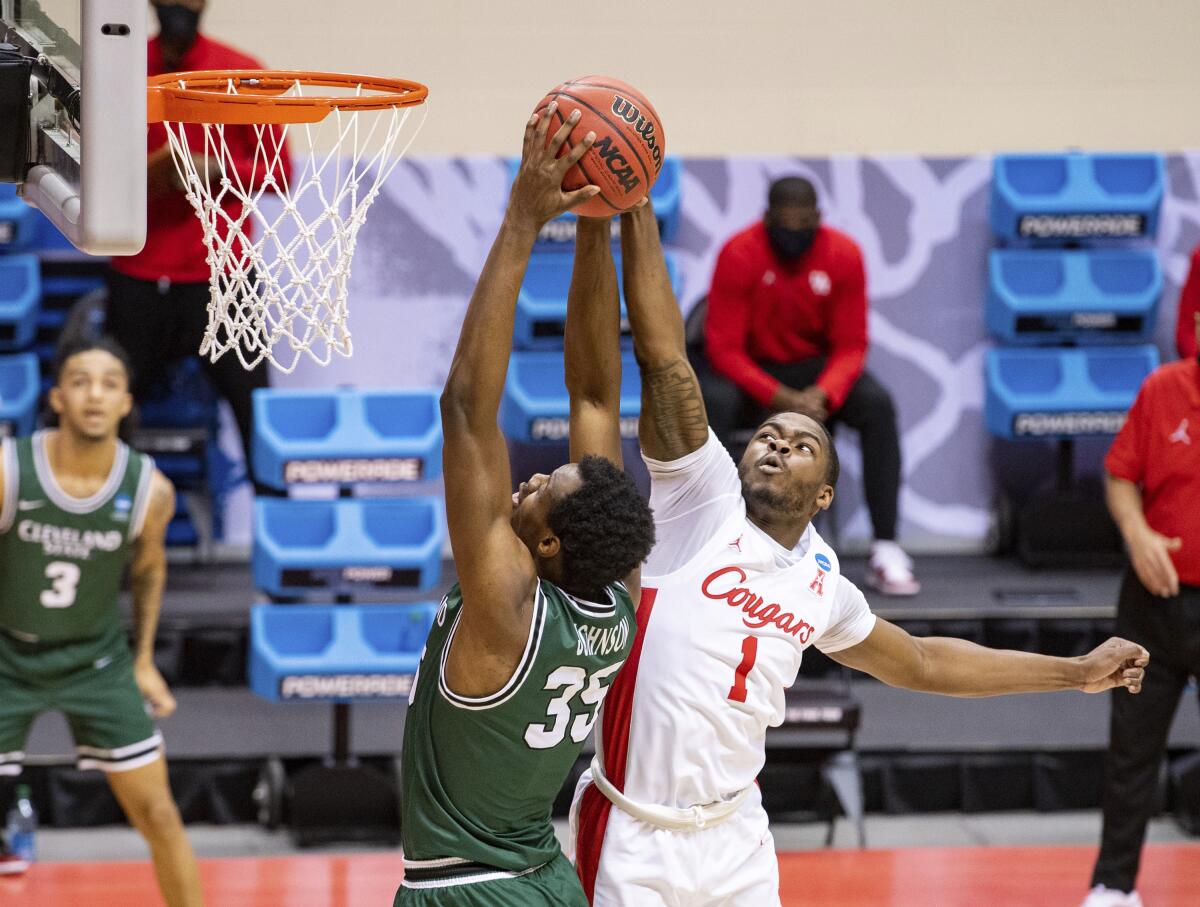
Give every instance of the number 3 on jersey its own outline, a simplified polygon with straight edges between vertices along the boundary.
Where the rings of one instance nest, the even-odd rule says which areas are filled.
[[[45,608],[56,609],[68,608],[75,602],[81,571],[78,565],[70,562],[52,561],[45,567],[45,577],[51,581],[51,587],[40,594],[40,602]]]
[[[562,690],[561,694],[550,701],[546,715],[552,721],[545,723],[532,723],[526,728],[524,739],[528,746],[534,749],[549,749],[561,743],[565,737],[569,723],[572,742],[582,743],[586,738],[595,720],[598,708],[607,690],[606,681],[621,667],[622,661],[587,675],[583,668],[575,666],[562,666],[551,672],[544,687],[548,691]],[[582,688],[583,692],[580,698],[586,709],[572,717],[571,702]]]

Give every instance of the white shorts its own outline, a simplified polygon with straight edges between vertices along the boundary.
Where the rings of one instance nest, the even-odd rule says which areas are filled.
[[[592,785],[589,771],[580,779],[572,809],[572,842],[577,869],[593,907],[779,907],[779,876],[774,844],[758,786],[754,786],[736,812],[717,826],[697,830],[679,831],[654,826],[633,817],[614,806]]]

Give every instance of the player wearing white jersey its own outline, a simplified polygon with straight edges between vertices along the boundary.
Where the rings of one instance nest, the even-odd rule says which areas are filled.
[[[698,384],[686,358],[682,318],[667,276],[653,213],[647,206],[623,216],[621,234],[626,299],[642,381],[640,443],[651,477],[657,543],[643,571],[637,640],[603,707],[597,756],[580,783],[572,811],[577,870],[594,907],[702,907],[768,907],[779,904],[777,861],[755,779],[765,760],[765,730],[783,721],[786,689],[795,681],[804,649],[814,645],[843,665],[864,671],[893,686],[963,696],[1074,689],[1097,692],[1119,686],[1138,692],[1149,656],[1140,646],[1115,637],[1079,659],[991,649],[949,638],[916,638],[872,614],[862,593],[840,574],[837,557],[810,523],[832,500],[838,469],[836,451],[823,424],[801,413],[778,413],[759,428],[737,467],[711,433]]]

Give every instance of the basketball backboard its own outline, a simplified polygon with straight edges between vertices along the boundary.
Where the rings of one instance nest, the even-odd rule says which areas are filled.
[[[21,79],[30,80],[28,154],[23,166],[19,159],[0,178],[18,182],[25,201],[43,211],[77,248],[95,254],[131,254],[144,245],[146,210],[146,24],[148,9],[145,0],[0,0],[0,43],[13,46],[0,56],[0,81],[7,79],[6,97],[12,99]],[[8,131],[9,148],[25,145],[12,131],[25,129],[17,116],[0,120],[0,144]]]

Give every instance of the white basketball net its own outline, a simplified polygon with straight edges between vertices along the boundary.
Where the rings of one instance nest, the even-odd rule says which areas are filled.
[[[184,123],[165,122],[177,172],[202,226],[211,270],[208,326],[199,353],[215,361],[232,349],[247,370],[266,359],[286,373],[294,370],[303,354],[326,366],[335,354],[348,357],[352,352],[347,303],[348,282],[358,231],[369,207],[423,124],[425,104],[422,113],[402,144],[400,140],[413,108],[393,107],[377,111],[334,110],[316,124],[231,126],[202,123],[203,147],[192,148]],[[235,166],[226,139],[226,130],[253,130],[258,142],[250,172]],[[281,154],[289,138],[294,172],[289,179],[280,165]],[[298,82],[284,96],[303,96],[306,87]],[[328,88],[309,89],[328,96]]]

